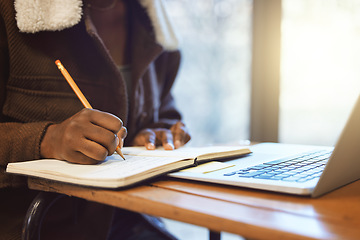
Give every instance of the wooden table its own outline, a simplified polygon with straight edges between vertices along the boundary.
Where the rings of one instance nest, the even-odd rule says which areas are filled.
[[[317,199],[261,191],[176,180],[169,178],[162,178],[146,184],[123,190],[107,190],[90,188],[33,178],[29,180],[29,187],[33,189],[60,193],[139,212],[202,226],[217,232],[225,231],[253,239],[360,239],[360,180],[332,192]]]

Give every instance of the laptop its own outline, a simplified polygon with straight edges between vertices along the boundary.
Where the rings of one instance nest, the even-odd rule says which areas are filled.
[[[169,174],[172,177],[191,180],[264,190],[299,195],[305,195],[313,197],[318,197],[347,184],[360,179],[360,94],[358,99],[336,144],[335,147],[329,147],[306,145],[301,145],[278,143],[262,143],[251,146],[252,154],[247,156],[227,161],[224,163],[230,167],[223,168],[213,171],[202,172],[187,169]]]

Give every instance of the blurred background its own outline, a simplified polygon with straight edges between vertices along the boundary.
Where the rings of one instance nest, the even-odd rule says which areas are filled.
[[[167,0],[168,12],[179,37],[183,57],[181,69],[173,92],[175,96],[177,104],[184,116],[185,121],[192,134],[191,144],[198,145],[236,141],[249,138],[249,111],[251,68],[251,32],[252,0],[225,0],[221,1],[211,0]]]
[[[177,103],[192,134],[190,145],[197,145],[233,143],[244,143],[244,140],[267,141],[290,143],[324,145],[334,145],[360,91],[360,0],[354,0],[165,0],[167,10],[180,39],[183,58],[181,69],[173,92]],[[181,239],[208,239],[207,230],[171,221],[170,228]],[[223,234],[221,239],[240,239],[239,235]]]
[[[173,92],[178,105],[193,136],[192,145],[235,142],[252,138],[250,129],[253,122],[260,121],[257,116],[251,116],[252,100],[261,98],[263,89],[257,91],[252,84],[252,77],[260,72],[262,59],[270,59],[266,64],[270,65],[279,60],[279,66],[269,71],[279,71],[274,85],[278,85],[276,105],[280,108],[269,112],[277,115],[277,125],[272,127],[277,129],[277,135],[269,140],[280,142],[326,145],[334,145],[353,104],[360,91],[360,1],[356,0],[184,0],[166,0],[167,10],[180,39],[183,57],[182,66]],[[271,48],[273,43],[274,49],[278,48],[279,57],[274,59],[264,50],[256,60],[252,55],[253,51],[264,46]],[[253,45],[253,33],[264,28],[269,33]],[[281,31],[271,30],[269,23],[274,18]],[[263,120],[258,124],[257,129],[262,129],[267,123],[267,116],[262,116]],[[266,75],[259,80],[265,88],[270,81]],[[259,16],[254,16],[255,7],[262,8]],[[271,39],[280,40],[275,45]],[[256,17],[257,21],[256,26],[252,23]],[[261,142],[269,139],[255,139]]]

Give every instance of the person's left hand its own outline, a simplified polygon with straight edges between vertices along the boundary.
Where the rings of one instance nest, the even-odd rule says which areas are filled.
[[[162,128],[151,129],[149,128],[144,129],[138,133],[134,139],[133,144],[136,146],[145,146],[149,150],[154,150],[157,146],[162,145],[165,150],[171,150],[176,149],[182,146],[188,142],[191,138],[188,130],[184,124],[180,120],[176,124],[172,125],[170,129]]]

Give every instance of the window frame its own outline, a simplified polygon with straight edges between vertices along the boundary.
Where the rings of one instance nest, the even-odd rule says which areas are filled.
[[[250,125],[250,140],[258,142],[270,141],[271,142],[278,142],[279,138],[279,110],[280,88],[280,61],[281,39],[282,0],[253,0],[253,19],[252,28],[253,32],[252,47],[251,94],[250,101],[251,106]]]

